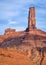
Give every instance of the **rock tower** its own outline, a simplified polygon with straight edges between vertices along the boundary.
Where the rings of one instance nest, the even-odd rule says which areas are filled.
[[[29,10],[28,22],[28,31],[30,31],[34,29],[36,29],[36,25],[35,14],[35,8],[34,7],[30,7]]]

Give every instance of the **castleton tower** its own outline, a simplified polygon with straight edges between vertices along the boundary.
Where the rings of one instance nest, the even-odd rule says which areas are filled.
[[[30,30],[36,29],[36,25],[35,14],[35,7],[30,7],[29,10],[28,22],[28,31],[32,31]]]

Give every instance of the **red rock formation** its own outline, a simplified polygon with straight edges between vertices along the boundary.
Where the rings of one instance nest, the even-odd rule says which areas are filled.
[[[15,29],[7,28],[5,31],[4,35],[12,34],[16,32],[16,30]]]
[[[18,33],[15,29],[11,29],[10,28],[5,30],[5,32],[4,35],[0,36],[0,47],[2,47],[2,48],[6,48],[6,47],[17,47],[17,49],[24,50],[25,51],[25,50],[28,51],[29,50],[29,55],[28,56],[30,56],[30,52],[33,49],[34,52],[35,52],[35,54],[33,54],[33,56],[36,55],[36,57],[34,57],[34,60],[38,60],[39,58],[37,57],[37,55],[39,56],[39,53],[37,54],[37,51],[40,52],[42,55],[45,53],[42,51],[44,47],[45,48],[46,47],[46,32],[43,31],[36,28],[36,20],[35,20],[35,8],[34,7],[29,8],[28,28],[26,29],[26,31],[19,31]],[[42,59],[43,57],[41,57],[40,61],[42,61]],[[35,58],[38,58],[38,59]],[[38,48],[36,49],[36,48]],[[39,49],[37,50],[37,49]],[[35,51],[34,50],[35,50]],[[39,51],[40,50],[40,51]],[[46,50],[45,50],[46,51]],[[43,53],[43,54],[42,54]],[[46,65],[46,64],[45,64]]]
[[[36,28],[36,24],[35,15],[35,9],[36,8],[32,7],[30,9],[29,7],[29,12],[28,23],[28,27],[29,31]]]

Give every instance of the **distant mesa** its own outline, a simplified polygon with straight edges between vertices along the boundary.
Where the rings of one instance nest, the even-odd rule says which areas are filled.
[[[4,35],[12,34],[16,32],[16,30],[15,29],[7,28],[5,31]]]

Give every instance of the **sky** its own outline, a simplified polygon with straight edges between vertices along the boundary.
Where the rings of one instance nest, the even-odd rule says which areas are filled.
[[[5,30],[5,29],[9,28],[16,29],[16,31],[21,31],[26,29],[28,25],[28,17],[29,11],[29,7],[35,7],[35,11],[36,17],[35,16],[36,20],[36,26],[37,28],[42,30],[46,32],[46,0],[0,0],[0,34],[3,34]]]

